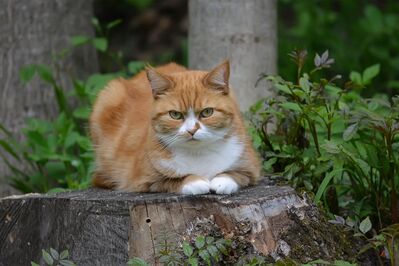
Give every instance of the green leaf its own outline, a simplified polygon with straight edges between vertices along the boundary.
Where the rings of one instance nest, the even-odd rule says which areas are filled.
[[[6,151],[13,157],[17,160],[20,161],[20,158],[11,145],[9,145],[9,142],[4,141],[6,140],[0,140],[0,146]]]
[[[340,149],[338,145],[338,144],[333,141],[331,141],[325,140],[325,143],[320,146],[327,152],[331,154],[338,154],[340,153]]]
[[[73,46],[79,46],[89,42],[90,41],[90,37],[86,36],[74,36],[71,38],[71,42]]]
[[[219,261],[219,250],[215,247],[217,246],[212,245],[208,245],[207,248],[207,250],[212,257],[217,261]]]
[[[54,261],[50,254],[46,251],[43,248],[42,251],[42,257],[47,264],[49,265],[53,265]]]
[[[189,257],[193,254],[193,249],[189,243],[185,241],[184,241],[182,245],[183,247],[183,251],[186,256]]]
[[[128,63],[128,69],[130,73],[131,74],[133,75],[138,73],[140,71],[144,69],[145,65],[145,63],[140,61],[132,61]]]
[[[275,157],[273,157],[263,162],[263,169],[268,172],[272,172],[273,170],[273,165],[277,162],[277,158]]]
[[[289,102],[283,102],[285,103],[281,103],[280,106],[286,109],[292,110],[293,111],[300,112],[302,111],[300,107],[297,103]]]
[[[32,261],[31,262],[31,266],[40,266],[40,265]]]
[[[204,261],[208,263],[208,265],[210,265],[211,257],[207,250],[200,250],[198,254]]]
[[[106,28],[109,30],[120,24],[122,21],[122,19],[117,19],[113,21],[112,21],[106,25]]]
[[[93,44],[96,49],[102,52],[105,52],[107,49],[108,43],[107,39],[100,37],[98,37],[93,39]]]
[[[52,257],[56,260],[60,259],[59,258],[59,254],[58,251],[54,250],[56,249],[50,248],[50,253]]]
[[[362,78],[360,73],[355,71],[352,71],[350,74],[350,79],[353,83],[361,85],[362,83]]]
[[[276,84],[274,85],[277,90],[285,93],[291,95],[292,93],[287,85],[283,84]]]
[[[199,265],[198,260],[197,258],[191,257],[188,259],[188,263],[192,266],[198,266]]]
[[[314,200],[317,204],[319,202],[327,187],[330,182],[333,178],[335,175],[336,177],[337,172],[342,172],[342,169],[338,169],[333,171],[332,171],[326,174],[322,182],[319,187],[315,197]]]
[[[374,77],[375,77],[379,74],[380,70],[380,64],[375,64],[365,69],[363,73],[362,81],[363,85],[366,85],[370,83]]]
[[[335,266],[354,266],[358,265],[356,263],[354,264],[347,261],[339,260],[335,260],[334,263]]]
[[[69,251],[67,250],[63,250],[65,251],[62,251],[60,255],[60,259],[65,259],[69,257]]]
[[[87,106],[81,106],[83,107],[79,107],[73,111],[73,116],[76,118],[86,120],[89,118],[91,111],[91,109]]]
[[[55,80],[53,76],[52,72],[48,66],[44,65],[37,65],[37,70],[39,75],[42,80],[52,85],[56,84],[55,83]]]
[[[209,244],[213,243],[215,239],[213,239],[215,238],[211,236],[207,236],[206,239],[206,243]]]
[[[78,142],[80,138],[81,137],[79,133],[75,132],[71,132],[71,133],[67,135],[64,143],[64,147],[67,148],[71,147],[72,146],[77,143],[78,143]]]
[[[310,84],[308,79],[303,77],[301,77],[299,81],[300,87],[307,93],[309,93],[310,89]]]
[[[195,246],[199,249],[203,248],[205,244],[205,237],[203,236],[198,236],[197,238],[196,236],[195,242]]]
[[[348,141],[352,139],[357,132],[359,127],[358,123],[355,123],[353,124],[346,128],[346,129],[343,133],[343,139],[344,141]]]
[[[219,251],[223,254],[227,256],[228,254],[228,252],[224,241],[217,241],[215,244]]]
[[[85,84],[81,81],[77,80],[73,80],[74,88],[77,96],[81,97],[82,98],[86,97],[87,95],[86,96],[86,91]]]
[[[66,170],[65,166],[63,162],[55,161],[49,161],[51,162],[47,162],[44,167],[48,176],[49,177],[53,179],[61,178],[65,175],[66,171]],[[52,257],[56,258],[54,256]],[[53,256],[53,253],[50,254],[52,254]],[[51,248],[50,251],[51,252]]]
[[[372,226],[372,225],[371,221],[369,217],[366,218],[361,222],[359,226],[359,230],[364,234],[365,234],[369,231],[371,230]]]
[[[130,259],[127,263],[128,265],[135,266],[148,266],[148,264],[143,260],[139,258],[135,257],[136,258]]]
[[[36,74],[37,68],[36,70],[36,65],[32,64],[33,65],[29,65],[22,67],[19,73],[20,80],[25,84],[31,80],[34,76]]]
[[[38,132],[36,131],[28,131],[26,135],[27,136],[30,143],[40,146],[44,148],[48,148],[47,146],[47,142],[44,136]]]
[[[54,194],[62,192],[71,191],[68,189],[57,187],[56,187],[54,188],[49,189],[46,193],[49,194]]]
[[[60,265],[65,266],[76,266],[76,264],[69,260],[61,260],[59,261]]]

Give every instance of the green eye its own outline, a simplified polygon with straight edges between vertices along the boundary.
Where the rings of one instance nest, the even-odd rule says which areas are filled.
[[[202,110],[200,114],[200,117],[206,118],[211,116],[213,114],[214,110],[213,108],[206,108]]]
[[[169,112],[170,117],[176,120],[184,119],[182,118],[184,117],[182,113],[174,110],[170,111]]]

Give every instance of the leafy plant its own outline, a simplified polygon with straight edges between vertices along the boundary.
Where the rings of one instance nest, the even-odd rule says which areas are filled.
[[[91,107],[97,94],[106,84],[111,79],[122,76],[127,77],[140,71],[145,65],[141,62],[130,62],[125,71],[101,74],[93,74],[85,81],[76,79],[68,70],[64,70],[61,59],[69,55],[74,47],[86,44],[92,45],[100,52],[107,54],[107,42],[105,37],[108,31],[120,22],[116,21],[107,24],[103,30],[99,25],[97,20],[93,18],[93,25],[105,35],[101,37],[94,37],[76,36],[71,39],[72,47],[62,51],[54,57],[51,65],[35,64],[29,65],[20,70],[20,77],[23,83],[27,83],[37,76],[53,90],[59,113],[57,117],[51,121],[36,119],[29,119],[26,126],[23,130],[24,139],[22,143],[15,139],[12,133],[0,124],[0,129],[4,136],[0,141],[0,155],[12,173],[8,178],[13,186],[23,192],[36,192],[59,191],[65,189],[79,189],[88,187],[90,183],[90,178],[93,167],[93,156],[92,147],[86,129]],[[60,75],[68,75],[73,88],[69,89],[64,88],[59,81]]]
[[[163,238],[158,246],[159,247],[158,254],[158,261],[164,265],[188,265],[193,266],[204,265],[218,265],[218,263],[222,261],[223,257],[228,255],[228,252],[231,246],[231,241],[222,238],[216,239],[211,236],[205,236],[199,235],[191,242],[187,241],[183,241],[180,248],[174,243],[167,238]],[[139,266],[144,266],[148,265],[145,261],[139,258],[133,258],[128,261],[128,265]]]
[[[296,47],[305,47],[312,54],[328,47],[336,60],[335,70],[339,73],[350,73],[354,70],[360,72],[365,66],[369,66],[379,62],[382,71],[373,81],[374,86],[361,90],[362,94],[370,96],[374,94],[384,92],[394,96],[398,91],[399,85],[399,54],[397,53],[399,30],[397,26],[399,22],[399,3],[394,0],[389,0],[381,2],[355,0],[351,1],[339,0],[327,0],[316,2],[309,0],[298,1],[292,0],[278,1],[279,23],[278,35],[279,45],[279,71],[283,76],[291,79],[295,77],[296,72],[285,55]]]
[[[297,67],[295,82],[285,80],[278,76],[269,76],[263,77],[272,82],[278,96],[271,99],[263,99],[252,106],[250,118],[252,126],[250,130],[256,147],[265,159],[263,166],[265,172],[282,177],[298,188],[303,188],[314,193],[315,202],[323,202],[324,207],[331,212],[337,214],[343,210],[358,221],[370,216],[381,229],[384,225],[397,221],[397,197],[398,185],[396,180],[399,176],[398,165],[398,153],[399,111],[397,98],[388,99],[378,95],[371,99],[362,98],[359,94],[359,90],[369,83],[378,74],[379,68],[376,64],[365,69],[362,74],[351,74],[351,80],[340,86],[336,84],[342,76],[338,75],[327,78],[322,77],[322,70],[329,69],[334,61],[326,51],[321,55],[315,54],[313,68],[306,72],[307,51],[296,50],[288,54]]]
[[[68,250],[65,250],[60,253],[56,250],[52,248],[48,249],[50,250],[42,250],[42,257],[45,263],[50,266],[76,266],[73,262],[68,259],[69,255],[69,254]],[[30,266],[40,266],[39,264],[32,261]]]

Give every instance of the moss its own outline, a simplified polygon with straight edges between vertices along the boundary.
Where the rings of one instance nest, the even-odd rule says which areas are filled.
[[[288,216],[293,222],[292,226],[285,232],[281,234],[280,239],[284,240],[291,248],[289,258],[299,262],[304,263],[317,259],[321,259],[329,261],[342,260],[353,262],[361,262],[361,265],[375,265],[375,261],[372,252],[365,254],[361,257],[358,257],[359,252],[366,243],[353,236],[353,231],[347,230],[341,225],[332,224],[327,221],[326,216],[320,213],[316,206],[310,205],[301,209],[291,208],[288,212]]]
[[[282,262],[287,260],[301,263],[306,263],[314,260],[321,259],[328,261],[341,260],[352,262],[359,262],[358,253],[361,248],[366,244],[358,239],[353,237],[353,232],[341,226],[329,223],[324,215],[320,213],[316,206],[309,204],[309,206],[298,209],[293,207],[287,211],[287,216],[291,221],[291,225],[280,233],[276,251],[269,256],[265,257],[255,251],[250,240],[251,226],[249,222],[243,221],[236,225],[233,231],[229,232],[224,232],[214,221],[212,216],[208,219],[198,219],[193,224],[193,228],[182,238],[191,241],[198,235],[211,235],[217,238],[222,238],[229,239],[233,242],[228,256],[224,257],[223,265],[244,265],[253,259],[267,263],[274,263],[279,260]],[[361,265],[374,265],[376,261],[372,259],[372,252],[363,256],[360,260]]]

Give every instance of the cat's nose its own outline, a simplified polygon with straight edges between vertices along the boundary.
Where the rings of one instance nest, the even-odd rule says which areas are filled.
[[[200,126],[198,122],[196,122],[193,128],[186,131],[192,136],[193,136],[197,131],[200,127]]]
[[[190,130],[187,130],[188,133],[192,136],[195,134],[198,129],[199,128],[194,128]]]

